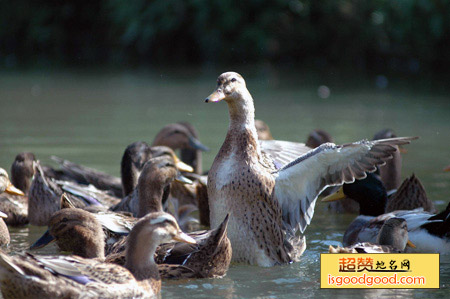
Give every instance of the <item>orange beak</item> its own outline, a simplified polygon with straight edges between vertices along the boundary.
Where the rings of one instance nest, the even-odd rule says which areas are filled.
[[[10,182],[8,182],[7,188],[5,189],[5,193],[6,192],[13,195],[18,195],[25,196],[25,195],[21,190],[17,188]]]

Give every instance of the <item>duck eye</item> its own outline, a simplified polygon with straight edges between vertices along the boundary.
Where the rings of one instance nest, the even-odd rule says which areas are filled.
[[[68,220],[65,216],[62,220],[62,222],[68,222]]]
[[[232,78],[231,81],[232,82],[236,82],[236,78]]]

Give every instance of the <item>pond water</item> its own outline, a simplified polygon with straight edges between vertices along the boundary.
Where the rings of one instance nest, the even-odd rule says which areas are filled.
[[[104,71],[88,72],[84,71],[0,73],[0,166],[8,170],[16,154],[23,151],[32,151],[43,163],[51,164],[50,155],[56,155],[118,176],[120,158],[125,147],[132,142],[140,140],[151,142],[156,133],[166,124],[179,121],[189,121],[198,129],[201,141],[212,149],[204,155],[204,169],[209,167],[224,139],[228,125],[228,111],[225,103],[205,104],[204,99],[215,88],[217,76],[224,70],[187,69],[183,70],[159,69],[152,71],[114,72]],[[305,141],[308,132],[315,128],[322,128],[331,133],[338,144],[372,137],[375,132],[386,127],[395,129],[399,136],[421,136],[408,147],[408,153],[403,156],[403,178],[414,172],[421,179],[430,197],[439,209],[443,209],[449,200],[450,174],[441,170],[450,163],[450,124],[449,120],[450,104],[447,87],[437,82],[407,81],[379,76],[344,76],[338,73],[279,72],[263,67],[250,70],[240,70],[247,80],[247,86],[255,99],[256,117],[264,120],[270,127],[274,138],[284,140]],[[327,251],[328,245],[340,245],[343,233],[355,215],[331,215],[319,201],[312,223],[306,232],[307,248],[300,263],[267,269],[245,265],[232,265],[226,278],[179,281],[164,281],[161,296],[165,298],[192,297],[257,297],[270,298],[311,297],[315,298],[335,296],[340,297],[441,297],[448,295],[450,278],[450,256],[441,256],[440,290],[320,290],[319,254]],[[9,249],[12,253],[24,250],[41,235],[45,228],[28,226],[20,228],[11,228],[12,242]],[[57,253],[56,247],[48,247],[39,253]]]

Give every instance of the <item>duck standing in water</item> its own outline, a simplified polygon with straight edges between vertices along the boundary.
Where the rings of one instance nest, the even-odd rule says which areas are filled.
[[[216,228],[229,212],[228,236],[231,242],[233,251],[233,261],[254,264],[267,267],[291,262],[297,259],[304,249],[304,244],[296,243],[295,233],[298,229],[303,233],[312,218],[317,197],[325,187],[364,178],[367,171],[375,171],[376,166],[384,163],[395,149],[393,145],[406,144],[415,138],[400,138],[372,141],[362,141],[339,146],[331,143],[326,143],[286,164],[282,164],[273,156],[263,155],[259,144],[255,125],[253,100],[241,75],[233,72],[228,72],[219,76],[216,90],[204,101],[209,102],[218,102],[223,100],[228,104],[230,123],[225,140],[214,161],[208,176],[208,191],[211,225]]]

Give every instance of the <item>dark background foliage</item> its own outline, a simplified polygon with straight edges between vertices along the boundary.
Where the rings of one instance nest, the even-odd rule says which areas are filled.
[[[136,66],[154,64],[234,64],[263,62],[300,65],[331,65],[353,67],[370,70],[392,70],[404,72],[447,71],[450,64],[450,0],[246,0],[140,0],[126,1],[120,0],[10,1],[0,0],[0,66],[80,65],[99,66],[103,65]]]

